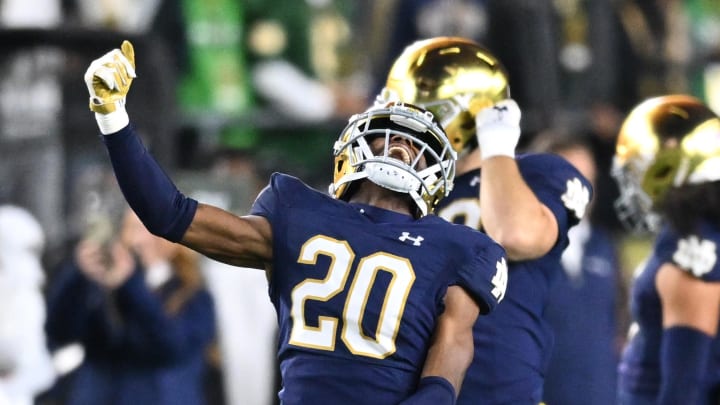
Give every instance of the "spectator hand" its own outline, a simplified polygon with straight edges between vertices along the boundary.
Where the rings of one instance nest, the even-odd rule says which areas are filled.
[[[135,69],[135,58],[133,46],[129,41],[123,41],[120,49],[114,49],[92,62],[85,73],[84,78],[90,95],[89,108],[94,112],[99,128],[104,135],[116,132],[123,128],[130,122],[125,107],[126,96],[133,80],[136,76]]]
[[[135,260],[130,250],[126,246],[119,242],[117,242],[111,247],[112,265],[110,267],[103,280],[103,284],[106,288],[113,289],[117,288],[124,284],[128,280],[135,270]]]
[[[83,240],[78,245],[76,251],[76,260],[81,272],[90,280],[108,289],[115,289],[122,285],[131,275],[134,270],[135,263],[131,253],[121,242],[115,242],[106,247],[93,240]]]
[[[514,158],[515,154],[515,149],[518,143],[521,132],[520,125],[521,112],[516,102],[511,99],[505,99],[495,104],[494,106],[483,109],[477,114],[476,119],[477,137],[481,155],[483,160],[495,156],[505,156]]]

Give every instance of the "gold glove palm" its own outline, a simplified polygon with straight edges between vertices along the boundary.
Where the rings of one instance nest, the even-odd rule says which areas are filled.
[[[87,70],[84,77],[90,96],[89,107],[91,111],[101,114],[108,114],[124,108],[126,97],[132,82],[136,76],[135,69],[135,58],[134,49],[131,43],[126,40],[122,42],[121,49],[115,49],[93,61]]]

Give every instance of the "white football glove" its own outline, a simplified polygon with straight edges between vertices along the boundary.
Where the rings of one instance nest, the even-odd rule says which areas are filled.
[[[521,112],[516,102],[510,98],[497,102],[494,106],[483,109],[476,115],[476,133],[482,159],[486,159],[495,156],[506,156],[514,158],[515,152],[521,132],[520,125]]]
[[[89,107],[91,111],[95,112],[95,117],[101,132],[107,134],[116,132],[128,125],[129,118],[125,108],[126,97],[133,79],[136,77],[135,68],[135,58],[133,46],[129,41],[123,41],[120,49],[114,49],[92,62],[85,73],[84,78],[90,96]]]

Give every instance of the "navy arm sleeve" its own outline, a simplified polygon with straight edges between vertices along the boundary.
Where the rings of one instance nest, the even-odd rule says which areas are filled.
[[[663,333],[661,352],[662,376],[662,387],[658,399],[657,405],[691,404],[702,403],[701,399],[707,394],[703,385],[704,376],[708,373],[708,360],[711,356],[712,337],[706,335],[698,330],[688,327],[678,326],[667,329]]]
[[[429,376],[421,379],[416,392],[409,397],[402,401],[399,405],[454,405],[456,402],[456,394],[454,389],[450,382],[443,378],[438,376]]]
[[[120,188],[128,203],[151,233],[174,242],[180,241],[191,222],[197,208],[197,201],[187,197],[181,193],[144,146],[132,127],[129,125],[116,133],[108,135],[102,135],[102,139],[109,154],[112,166]]]

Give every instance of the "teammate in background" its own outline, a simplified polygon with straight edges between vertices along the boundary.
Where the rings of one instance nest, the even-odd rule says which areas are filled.
[[[567,231],[580,220],[591,197],[591,185],[571,164],[554,154],[533,154],[514,156],[520,133],[520,109],[510,97],[507,74],[499,61],[485,49],[470,40],[454,37],[438,37],[416,42],[407,47],[391,67],[384,90],[377,100],[395,100],[419,105],[433,112],[445,129],[454,148],[459,154],[455,186],[451,194],[438,205],[437,213],[448,220],[484,231],[506,249],[509,269],[508,287],[503,305],[488,316],[478,318],[474,328],[475,354],[460,393],[458,404],[538,404],[542,397],[543,377],[551,351],[552,333],[543,315],[552,282],[561,274],[560,256],[568,242]]]
[[[633,317],[629,340],[621,359],[619,370],[618,404],[625,405],[656,404],[662,405],[689,404],[716,404],[720,402],[720,371],[718,325],[720,318],[720,263],[717,256],[717,247],[720,243],[720,118],[698,99],[685,95],[665,95],[643,101],[630,111],[620,130],[613,169],[613,174],[620,188],[620,197],[615,204],[620,218],[630,230],[657,232],[653,249],[648,258],[636,271],[631,292],[631,313]]]
[[[429,112],[407,105],[391,103],[352,117],[334,145],[334,179],[330,188],[332,196],[313,190],[294,177],[276,173],[257,198],[249,215],[239,216],[183,196],[141,144],[124,109],[126,94],[135,75],[133,46],[125,40],[120,49],[112,50],[92,63],[85,74],[91,104],[117,178],[126,199],[151,233],[182,244],[226,264],[266,270],[270,297],[277,311],[280,330],[279,357],[283,386],[278,396],[284,405],[318,403],[389,404],[453,404],[473,354],[472,326],[480,313],[491,313],[505,293],[507,274],[504,250],[487,236],[464,227],[454,225],[428,213],[451,190],[455,169],[455,151]]]

